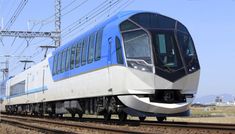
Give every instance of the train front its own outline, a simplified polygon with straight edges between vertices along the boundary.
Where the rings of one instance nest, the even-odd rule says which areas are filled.
[[[117,97],[128,107],[131,109],[125,111],[129,113],[140,116],[155,116],[159,117],[172,116],[185,116],[189,115],[189,107],[196,95],[198,85],[200,72],[200,67],[192,38],[186,27],[178,21],[162,15],[153,13],[139,13],[134,15],[127,20],[121,23],[120,28],[122,35],[125,52],[126,62],[130,72],[126,73],[126,87],[130,95],[126,95]]]

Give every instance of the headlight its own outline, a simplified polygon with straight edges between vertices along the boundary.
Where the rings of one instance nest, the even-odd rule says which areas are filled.
[[[146,64],[146,62],[142,60],[127,60],[128,67],[129,67],[139,70],[148,72],[152,72],[152,66]]]

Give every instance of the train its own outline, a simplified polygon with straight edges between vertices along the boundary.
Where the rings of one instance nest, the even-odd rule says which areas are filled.
[[[112,115],[116,114],[120,121],[126,121],[128,115],[137,116],[142,122],[147,117],[156,117],[156,120],[163,121],[168,117],[175,116],[190,116],[190,105],[193,101],[196,95],[199,82],[200,72],[200,67],[196,51],[193,40],[187,28],[179,21],[155,12],[143,11],[122,11],[101,23],[88,30],[67,43],[57,48],[42,61],[18,74],[10,78],[5,82],[6,94],[2,100],[2,104],[6,113],[13,114],[29,114],[37,116],[43,115],[54,116],[61,116],[68,114],[74,117],[82,118],[84,114],[89,115],[103,115],[105,120],[110,120]]]

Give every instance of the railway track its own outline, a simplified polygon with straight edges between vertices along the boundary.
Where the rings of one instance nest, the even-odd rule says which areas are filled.
[[[144,121],[146,122],[141,122],[140,125],[145,125],[160,126],[177,127],[189,128],[204,129],[208,129],[225,130],[230,130],[235,132],[235,124],[231,124],[215,123],[202,123],[186,122],[168,122],[158,123],[151,121]]]
[[[32,117],[13,116],[3,115],[2,118],[3,121],[8,119],[9,120],[17,120],[21,122],[30,122],[30,124],[34,123],[47,124],[51,126],[50,128],[45,128],[49,130],[39,130],[43,132],[54,133],[80,133],[78,132],[87,133],[91,132],[110,133],[137,133],[141,134],[143,133],[148,134],[155,133],[153,134],[170,132],[183,133],[188,133],[193,134],[192,130],[193,132],[194,130],[197,134],[200,130],[201,132],[202,133],[209,133],[214,134],[216,133],[235,134],[235,124],[231,124],[209,123],[203,123],[181,122],[166,122],[160,123],[153,121],[149,121],[141,122],[134,120],[127,121],[123,123],[121,123],[117,120],[114,119],[108,122],[104,122],[102,119],[86,118],[83,119],[78,122],[76,118],[70,118],[66,117],[58,119],[58,118],[52,120],[52,118],[43,118],[45,119]],[[54,126],[60,126],[60,129],[57,129],[57,127],[52,127]],[[68,132],[68,128],[72,128],[70,129],[69,130],[75,130],[73,131],[69,131]],[[36,126],[37,129],[41,129],[39,128]],[[33,125],[30,127],[34,127]],[[67,129],[62,129],[65,128]]]
[[[43,119],[27,117],[9,116],[5,116],[5,115],[1,117],[1,121],[6,123],[13,124],[20,127],[37,130],[38,131],[48,133],[58,134],[59,133],[67,133],[71,134],[82,133],[96,132],[105,133],[127,133],[146,134],[154,134],[156,133],[130,129],[126,129],[120,128],[116,126],[112,126],[103,124],[104,125],[98,125],[94,123],[76,122],[71,122],[59,120],[55,120]]]

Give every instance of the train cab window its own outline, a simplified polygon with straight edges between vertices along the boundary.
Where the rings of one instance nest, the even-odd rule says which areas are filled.
[[[76,49],[74,45],[71,50],[70,59],[70,69],[72,70],[74,68],[75,62],[75,57],[74,59],[75,55],[75,51]]]
[[[89,38],[89,42],[88,55],[88,63],[92,63],[94,58],[94,54],[95,40],[95,33],[91,34],[91,36]]]
[[[96,37],[95,53],[95,59],[96,61],[100,59],[101,59],[101,53],[102,41],[103,29],[102,29],[98,31]]]
[[[66,52],[66,58],[65,71],[68,71],[69,70],[70,56],[70,48],[68,48]]]
[[[81,48],[83,43],[81,42],[79,42],[76,47],[76,53],[75,66],[77,69],[80,65],[80,63],[81,59],[80,61],[81,57]]]
[[[62,56],[62,52],[59,52],[58,56],[57,65],[57,74],[59,74],[61,70],[61,64]]]
[[[170,18],[159,14],[145,13],[139,13],[141,14],[137,14],[131,17],[131,20],[137,23],[143,27],[149,29],[175,29],[175,27],[176,21],[172,19],[170,19]]]
[[[142,63],[152,64],[151,52],[151,48],[148,34],[144,31],[142,30],[139,30],[135,31],[127,32],[123,33],[123,37],[124,45],[126,56],[127,59],[136,60],[140,60],[145,62]]]
[[[119,38],[117,36],[115,39],[116,50],[117,62],[119,64],[124,64],[123,59],[123,55],[122,51],[121,42]]]
[[[53,73],[51,74],[55,75],[56,74],[57,66],[58,54],[56,54],[53,58]]]
[[[86,64],[87,54],[88,38],[87,38],[83,41],[82,48],[82,64],[80,65],[85,65]]]
[[[127,20],[123,22],[122,23],[120,27],[120,29],[123,33],[123,31],[127,31],[141,28],[139,27],[130,21],[128,20]]]
[[[183,32],[184,33],[188,33],[188,32],[187,28],[182,24],[183,23],[177,22],[177,30]]]
[[[61,67],[61,71],[59,72],[63,73],[65,71],[65,67],[66,55],[66,50],[63,50],[62,54]]]

